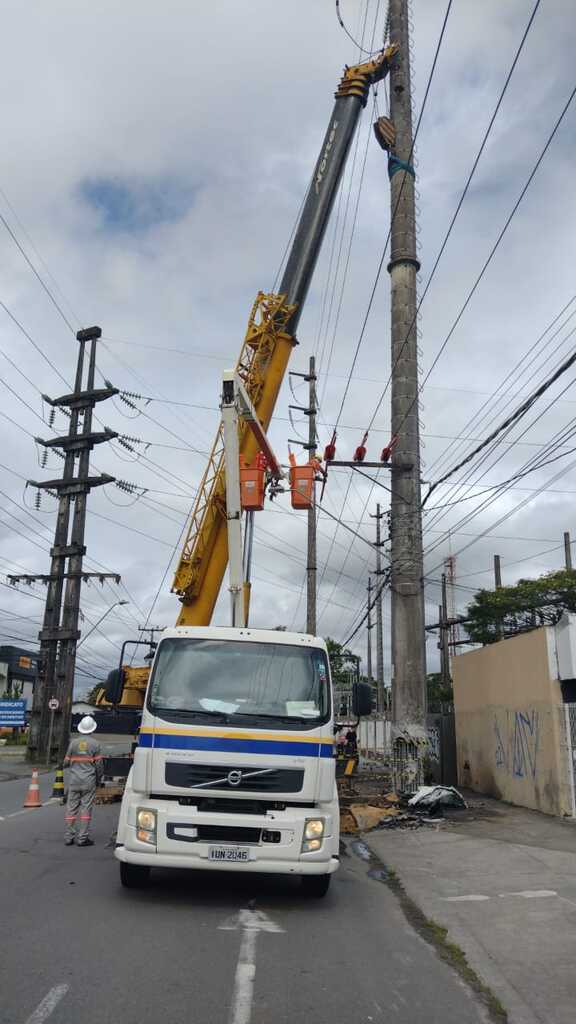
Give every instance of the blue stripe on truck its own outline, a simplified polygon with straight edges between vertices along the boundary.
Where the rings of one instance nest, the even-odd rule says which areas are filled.
[[[150,733],[140,733],[139,746],[145,748],[174,749],[186,749],[240,753],[268,754],[331,758],[333,754],[333,744],[329,741],[318,741],[318,743],[275,740],[261,740],[249,738],[230,738],[179,734]]]

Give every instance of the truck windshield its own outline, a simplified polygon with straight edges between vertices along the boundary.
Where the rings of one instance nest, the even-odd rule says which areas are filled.
[[[219,719],[274,719],[286,722],[317,724],[327,719],[329,711],[328,672],[326,656],[322,650],[278,644],[183,638],[166,638],[160,643],[151,681],[149,707],[153,711],[204,717],[210,714]]]

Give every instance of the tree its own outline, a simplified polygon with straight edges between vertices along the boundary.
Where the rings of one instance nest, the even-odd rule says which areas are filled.
[[[87,703],[95,706],[99,695],[102,692],[104,685],[103,683],[97,683],[87,692],[83,699]]]
[[[327,646],[330,663],[333,682],[335,687],[343,687],[349,684],[351,674],[355,677],[357,662],[357,657],[348,649],[328,636],[325,641]]]
[[[444,682],[441,673],[431,673],[427,675],[427,690],[428,702],[430,706],[445,703],[451,703],[453,700],[453,691],[451,681]]]
[[[564,611],[576,611],[576,572],[572,570],[558,570],[531,580],[521,580],[513,586],[500,588],[493,591],[479,590],[468,607],[466,629],[471,640],[478,643],[487,644],[544,625],[552,625],[558,622]]]

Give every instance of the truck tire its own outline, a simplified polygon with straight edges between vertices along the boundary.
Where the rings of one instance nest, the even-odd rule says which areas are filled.
[[[123,887],[131,889],[144,888],[148,884],[150,875],[150,868],[146,866],[136,865],[123,862],[120,862],[120,879]]]
[[[302,887],[305,895],[311,898],[323,898],[327,893],[329,889],[331,880],[331,874],[323,875],[306,875],[302,876]]]

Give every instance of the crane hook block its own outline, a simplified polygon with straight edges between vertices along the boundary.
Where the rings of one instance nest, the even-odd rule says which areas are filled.
[[[290,475],[291,505],[296,510],[308,509],[312,507],[313,501],[314,484],[317,464],[316,461],[312,461],[305,465],[299,466],[291,458]]]
[[[244,457],[240,454],[240,474],[241,508],[246,511],[258,511],[263,510],[264,504],[266,473],[266,457],[259,452],[250,466],[245,465]]]

